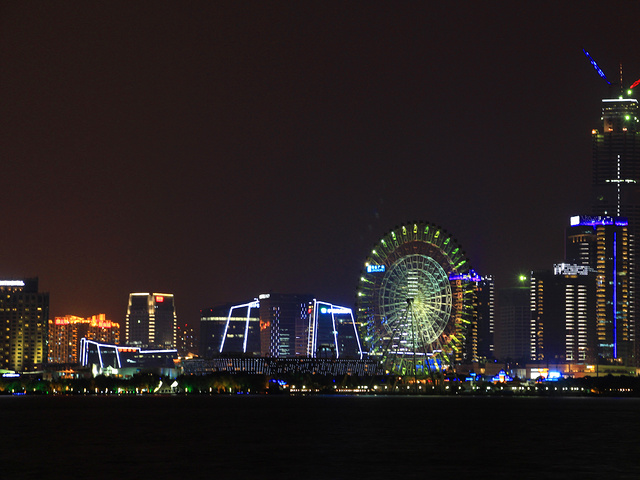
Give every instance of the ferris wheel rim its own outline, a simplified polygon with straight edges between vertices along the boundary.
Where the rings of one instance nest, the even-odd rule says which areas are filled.
[[[416,223],[395,228],[387,233],[375,246],[367,260],[358,289],[358,311],[364,330],[364,336],[371,349],[370,354],[380,360],[388,371],[399,371],[405,369],[403,362],[421,363],[423,369],[441,368],[445,365],[450,365],[464,338],[464,333],[459,329],[462,317],[467,314],[463,306],[468,294],[467,290],[461,288],[460,276],[470,273],[467,259],[459,244],[443,229],[433,224]],[[411,312],[412,318],[407,319],[408,299],[412,299]],[[404,282],[404,288],[393,287],[392,282]],[[452,289],[455,283],[457,292],[455,296]]]

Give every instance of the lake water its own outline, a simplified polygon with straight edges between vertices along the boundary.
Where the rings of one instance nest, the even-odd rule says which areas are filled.
[[[239,396],[26,397],[0,397],[1,421],[0,478],[289,478],[312,479],[380,478],[616,478],[640,479],[640,399],[594,398],[415,397],[313,396]]]

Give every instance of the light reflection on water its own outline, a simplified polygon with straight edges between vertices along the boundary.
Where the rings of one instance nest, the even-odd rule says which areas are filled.
[[[75,476],[134,478],[244,478],[248,475],[287,478],[449,478],[488,475],[494,478],[595,478],[606,475],[610,478],[640,478],[640,399],[592,398],[404,397],[270,397],[266,396],[90,397],[26,397],[0,397],[3,433],[0,448],[3,470],[21,478],[63,478],[66,471]]]

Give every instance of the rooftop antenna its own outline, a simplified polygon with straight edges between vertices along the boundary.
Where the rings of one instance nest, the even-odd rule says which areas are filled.
[[[624,95],[623,86],[623,69],[622,62],[620,62],[619,67],[619,72],[620,80],[619,84],[620,86],[620,95],[622,96]]]

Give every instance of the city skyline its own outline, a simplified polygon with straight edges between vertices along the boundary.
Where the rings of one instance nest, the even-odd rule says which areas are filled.
[[[441,225],[463,246],[476,272],[494,275],[498,287],[507,286],[517,273],[549,267],[563,260],[563,234],[570,216],[590,211],[591,130],[599,125],[601,99],[610,93],[581,51],[587,49],[610,78],[616,78],[619,60],[624,64],[625,84],[640,78],[640,61],[634,61],[639,6],[616,3],[612,5],[572,5],[526,10],[500,3],[497,9],[470,5],[461,12],[441,6],[312,7],[216,6],[157,8],[144,4],[122,8],[106,6],[2,6],[1,85],[6,106],[1,116],[7,185],[1,194],[7,213],[2,278],[40,278],[40,290],[50,292],[50,318],[71,314],[87,317],[98,310],[123,326],[130,291],[174,292],[179,323],[197,322],[200,310],[220,303],[249,301],[255,292],[310,293],[342,305],[353,306],[359,273],[372,246],[397,224],[421,220]]]

